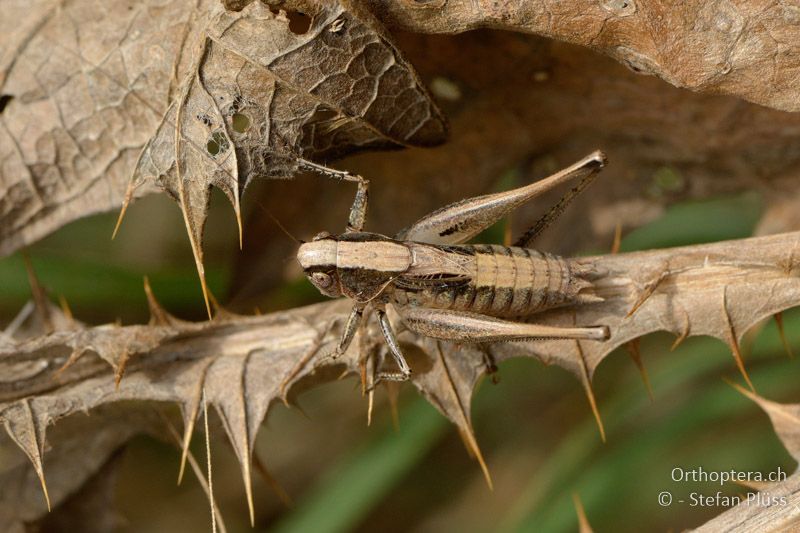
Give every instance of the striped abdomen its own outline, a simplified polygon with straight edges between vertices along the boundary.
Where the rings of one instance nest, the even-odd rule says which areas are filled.
[[[585,277],[589,274],[586,268],[560,257],[530,249],[492,245],[464,245],[439,248],[446,254],[445,261],[440,255],[435,262],[441,266],[450,262],[459,264],[462,274],[457,276],[415,275],[418,271],[423,272],[435,270],[418,264],[411,268],[408,273],[395,281],[393,298],[397,304],[467,311],[497,317],[517,317],[529,315],[546,309],[578,302],[597,299],[590,294],[592,285]]]

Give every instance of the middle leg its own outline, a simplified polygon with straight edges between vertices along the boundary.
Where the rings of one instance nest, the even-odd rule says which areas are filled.
[[[377,314],[380,327],[389,349],[395,360],[401,372],[382,372],[378,374],[378,379],[375,384],[381,380],[398,381],[406,381],[410,378],[411,370],[407,362],[400,349],[399,344],[384,309],[377,309]]]

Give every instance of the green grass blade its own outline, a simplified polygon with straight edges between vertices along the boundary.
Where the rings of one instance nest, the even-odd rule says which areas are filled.
[[[327,472],[317,485],[299,504],[297,508],[278,524],[274,530],[283,533],[307,532],[332,533],[350,530],[359,524],[376,504],[383,500],[397,482],[425,456],[436,443],[450,431],[450,423],[424,399],[416,398],[401,411],[401,425],[397,433],[388,425],[375,440],[353,453]]]

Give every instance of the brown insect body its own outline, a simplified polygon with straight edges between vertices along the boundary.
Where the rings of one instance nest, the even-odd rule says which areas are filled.
[[[600,299],[593,294],[593,270],[579,260],[568,259],[530,249],[527,244],[561,213],[572,198],[590,183],[594,175],[606,163],[602,152],[595,152],[560,172],[538,182],[509,191],[463,200],[430,213],[399,233],[395,239],[362,231],[367,202],[367,181],[362,179],[350,216],[347,233],[336,236],[321,234],[300,246],[297,258],[308,278],[322,293],[332,297],[345,296],[355,301],[334,356],[343,353],[352,341],[367,308],[374,309],[383,335],[399,367],[400,373],[381,373],[379,378],[407,380],[411,371],[403,355],[386,313],[387,304],[395,309],[409,330],[433,338],[466,342],[554,338],[599,341],[608,339],[609,331],[606,326],[560,327],[504,319],[526,317],[558,306],[596,302]],[[534,225],[515,246],[462,244],[506,214],[550,188],[576,178],[582,178],[577,186]]]
[[[464,311],[502,318],[526,317],[544,310],[565,305],[596,300],[591,294],[592,285],[587,269],[573,261],[531,249],[496,245],[466,245],[438,247],[417,243],[407,243],[412,251],[413,261],[410,269],[393,281],[391,299],[395,304]],[[429,265],[425,262],[431,248],[436,248],[435,262]],[[428,267],[438,266],[440,274],[427,274]],[[450,272],[441,265],[454,265]]]
[[[526,248],[491,245],[435,245],[406,241],[397,241],[378,234],[353,232],[339,236],[328,236],[303,245],[299,256],[302,263],[319,259],[325,252],[331,256],[326,264],[316,263],[316,270],[327,273],[338,293],[365,304],[378,298],[385,303],[471,312],[500,318],[523,317],[558,306],[596,301],[592,294],[591,271],[576,261]]]

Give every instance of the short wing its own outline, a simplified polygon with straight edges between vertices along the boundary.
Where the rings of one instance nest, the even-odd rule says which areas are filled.
[[[603,167],[606,159],[602,152],[596,151],[569,167],[551,176],[526,186],[509,191],[467,199],[448,205],[425,216],[397,235],[398,240],[421,242],[435,244],[456,244],[465,242],[493,224],[501,218],[524,203],[565,182],[594,173]]]
[[[415,290],[423,290],[429,288],[455,288],[471,281],[476,273],[476,262],[473,247],[465,246],[432,245],[424,243],[406,241],[405,243],[412,256],[411,264],[407,270],[394,281],[395,285],[401,288]]]
[[[470,282],[472,278],[464,275],[441,274],[439,275],[429,275],[423,276],[403,275],[393,280],[395,286],[402,289],[416,291],[420,291],[433,288],[442,289],[454,289]]]

